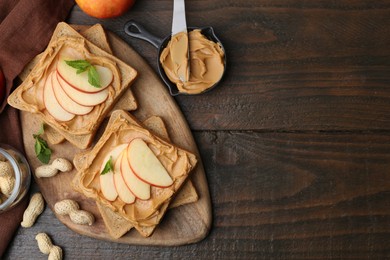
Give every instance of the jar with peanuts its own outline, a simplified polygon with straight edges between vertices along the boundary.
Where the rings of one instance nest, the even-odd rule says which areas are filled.
[[[8,145],[0,143],[0,214],[12,208],[18,204],[24,197],[28,192],[30,186],[31,178],[31,171],[28,163],[25,157],[18,151],[14,148]]]

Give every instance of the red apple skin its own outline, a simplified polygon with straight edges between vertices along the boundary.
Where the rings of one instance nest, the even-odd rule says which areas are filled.
[[[95,106],[100,104],[106,101],[108,97],[108,94],[107,96],[104,100],[100,100],[100,102],[99,103],[89,104],[85,104],[85,101],[84,104],[77,99],[73,96],[68,93],[68,90],[66,90],[66,86],[62,85],[64,84],[68,85],[68,88],[70,88],[74,89],[80,93],[84,94],[93,95],[100,92],[101,91],[94,93],[89,93],[81,91],[76,88],[75,88],[64,80],[59,73],[55,73],[57,74],[57,78],[59,81],[63,89],[71,99],[80,105],[87,106]],[[77,96],[80,98],[85,98],[85,96]]]
[[[52,78],[52,83],[54,95],[57,101],[61,106],[63,109],[70,113],[72,113],[76,115],[85,115],[89,113],[93,110],[93,106],[86,107],[88,106],[83,106],[79,104],[69,97],[63,89],[61,85],[58,81],[57,75],[53,75]],[[74,102],[71,104],[64,103],[62,102],[65,98],[69,99]],[[78,111],[77,110],[78,106],[80,106],[84,107],[82,112]],[[63,92],[62,97],[57,95],[59,95],[62,90]],[[69,109],[69,104],[70,105],[74,108]],[[56,74],[56,71],[52,72],[52,73]]]
[[[56,71],[59,77],[64,81],[70,86],[75,89],[81,92],[89,94],[92,93],[97,93],[105,90],[108,87],[104,88],[103,88],[98,91],[93,92],[89,92],[84,90],[79,87],[73,85],[67,80],[65,78],[57,68]]]
[[[153,184],[142,178],[135,170],[131,163],[131,160],[128,160],[128,163],[135,176],[140,180],[152,186],[159,188],[167,188],[173,185],[173,183],[170,185],[164,186]],[[133,141],[137,138],[135,138],[131,141]],[[127,148],[128,150],[129,148],[129,147]],[[130,144],[128,145],[130,146]]]
[[[76,2],[82,11],[91,16],[97,18],[103,19],[108,18],[112,18],[117,17],[123,14],[133,6],[136,0],[76,0]]]
[[[131,165],[131,163],[129,163],[130,167],[132,170],[135,176],[140,180],[150,185],[151,186],[153,186],[159,188],[167,188],[173,185],[173,184],[166,186],[164,186],[153,184],[144,179],[139,176]]]
[[[121,164],[121,174],[124,181],[128,188],[134,195],[135,197],[136,195],[136,199],[143,200],[141,201],[146,201],[150,199],[151,195],[151,192],[149,198],[145,199],[143,199],[139,197],[138,198],[136,194],[137,193],[134,193],[130,186],[128,184],[125,179],[124,173],[125,171],[123,169],[124,164]],[[127,162],[128,167],[131,169],[130,164]],[[134,174],[135,177],[142,181],[141,179],[140,179]],[[150,185],[149,182],[148,184]],[[150,186],[149,189],[151,188]],[[123,157],[122,159],[124,159]],[[124,163],[126,163],[125,161]]]
[[[131,194],[132,192],[128,187],[123,178],[121,170],[121,162],[123,160],[123,156],[121,154],[118,159],[117,157],[117,161],[115,164],[115,170],[114,174],[115,174],[116,174],[120,177],[117,178],[121,178],[124,184],[130,192]],[[114,184],[115,188],[117,191],[119,197],[120,199],[119,189],[118,185],[117,180],[114,175]],[[135,198],[133,202],[129,203],[126,202],[126,204],[130,205],[134,204],[137,198],[134,194],[133,194]],[[117,171],[117,166],[116,163],[119,163],[120,164],[119,168],[118,166],[119,171]]]
[[[45,81],[43,93],[43,101],[45,105],[47,111],[52,117],[58,121],[65,122],[69,121],[73,119],[75,115],[67,112],[66,110],[61,107],[54,95],[54,91],[53,90],[51,81],[53,76],[54,76],[51,72],[46,79]],[[47,102],[50,102],[51,99],[55,104],[54,107],[52,106],[49,107]],[[60,109],[61,113],[57,113],[58,111],[55,107],[61,108]],[[64,115],[67,115],[67,117],[63,118],[60,117]],[[49,89],[51,90],[46,90]]]
[[[5,92],[5,90],[6,84],[4,75],[1,69],[0,70],[0,102],[2,102],[4,98]]]

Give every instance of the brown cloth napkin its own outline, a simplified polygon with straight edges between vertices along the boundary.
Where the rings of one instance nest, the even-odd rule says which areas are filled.
[[[64,20],[74,4],[74,0],[0,0],[0,67],[4,74],[6,79],[6,98],[13,88],[13,84],[14,80],[24,67],[33,57],[42,52],[48,43],[57,23]],[[21,128],[18,111],[8,105],[5,97],[0,106],[0,143],[5,143],[14,147],[24,153]],[[0,215],[0,259],[4,253],[15,232],[20,225],[23,213],[28,201],[27,197],[21,204],[7,212]]]

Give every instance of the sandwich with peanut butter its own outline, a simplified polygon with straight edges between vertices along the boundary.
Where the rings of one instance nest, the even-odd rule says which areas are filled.
[[[104,117],[108,114],[119,99],[135,80],[137,73],[132,67],[88,41],[76,31],[65,23],[59,23],[48,46],[42,55],[40,60],[34,67],[22,84],[9,96],[8,103],[15,108],[37,114],[48,125],[56,130],[70,142],[79,148],[84,149],[90,145],[97,130]]]
[[[87,28],[81,27],[82,29],[77,30],[79,28],[73,24],[72,27],[74,28],[86,39],[108,53],[113,54],[110,44],[105,31],[101,24],[96,24],[92,26]],[[128,111],[132,111],[138,109],[138,104],[131,88],[128,88],[124,93],[119,99],[117,103],[114,106],[112,110],[122,109]],[[46,136],[48,142],[52,144],[57,144],[61,143],[66,140],[60,133],[53,128],[47,125],[44,132]],[[19,75],[19,78],[23,81],[27,78],[29,74],[42,57],[43,53],[41,53],[28,63],[23,70]]]
[[[178,147],[159,137],[148,130],[132,116],[124,111],[117,110],[113,112],[105,131],[95,146],[89,151],[75,156],[74,163],[78,171],[73,181],[74,188],[86,196],[97,201],[99,206],[108,209],[120,219],[133,226],[144,236],[150,236],[158,223],[160,222],[173,198],[177,194],[196,165],[197,160],[195,155]]]
[[[139,226],[135,226],[130,222],[111,209],[105,206],[102,203],[98,202],[97,203],[98,208],[104,222],[107,230],[111,237],[115,238],[119,238],[126,234],[128,231],[135,227],[143,236],[147,237],[151,235],[154,231],[157,225],[146,227]],[[196,190],[191,180],[189,178],[185,183],[178,193],[174,197],[169,205],[169,210],[187,204],[196,202],[199,198]],[[141,123],[154,134],[164,139],[169,141],[170,139],[169,135],[164,122],[160,117],[156,116],[152,116]],[[77,161],[76,162],[75,167],[78,168]]]

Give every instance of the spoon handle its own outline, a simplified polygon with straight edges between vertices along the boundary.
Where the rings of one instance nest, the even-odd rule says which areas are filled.
[[[185,11],[185,1],[183,0],[174,0],[173,20],[172,21],[172,36],[178,33],[183,32],[187,32],[186,18]]]

